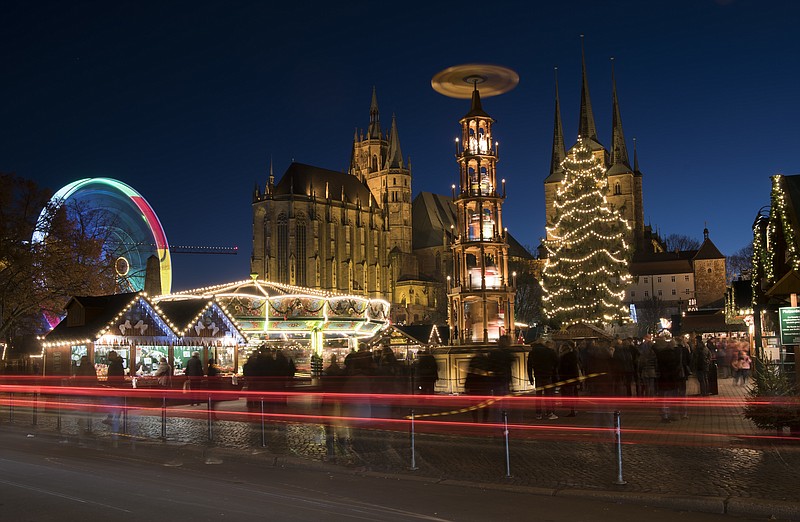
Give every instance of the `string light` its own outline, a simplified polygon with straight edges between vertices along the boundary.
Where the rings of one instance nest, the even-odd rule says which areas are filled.
[[[556,191],[554,224],[547,227],[548,239],[543,242],[548,252],[542,280],[544,310],[546,315],[564,326],[583,322],[603,324],[627,317],[627,308],[622,304],[626,289],[632,279],[628,270],[631,247],[628,241],[632,227],[608,201],[605,195],[608,184],[602,162],[593,155],[585,138],[580,140],[561,163],[564,175]]]

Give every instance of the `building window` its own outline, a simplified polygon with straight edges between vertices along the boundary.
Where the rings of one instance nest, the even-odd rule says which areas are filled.
[[[644,297],[649,297],[649,291],[645,290],[644,293]]]
[[[397,185],[396,180],[396,178],[393,178],[393,185],[395,186]]]
[[[676,295],[676,289],[672,289],[671,292],[671,293],[673,296]]]
[[[689,275],[685,275],[685,281],[688,282],[689,282],[690,278],[690,276]]]
[[[662,296],[662,291],[660,288],[658,291],[658,296]]]
[[[644,277],[644,283],[649,283],[649,279],[648,277]]]
[[[709,274],[712,273],[712,269],[710,267],[707,271]]]
[[[657,282],[660,283],[662,282],[662,278],[660,276],[657,278]]]
[[[614,189],[614,194],[617,195],[621,195],[621,188],[619,183],[616,183]]]
[[[296,235],[295,239],[296,245],[296,284],[300,286],[307,286],[306,281],[306,261],[307,257],[306,246],[306,222],[304,218],[298,218],[296,225]]]
[[[289,283],[289,259],[288,236],[288,220],[286,214],[280,214],[277,219],[277,259],[278,281],[284,283]]]
[[[687,287],[685,290],[685,294],[688,295],[690,294],[690,291]]]
[[[674,283],[676,282],[676,278],[675,276],[671,276],[671,282]]]

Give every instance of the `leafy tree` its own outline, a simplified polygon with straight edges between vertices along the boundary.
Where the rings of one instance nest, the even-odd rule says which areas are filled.
[[[547,230],[549,239],[545,241],[548,256],[543,275],[543,300],[545,313],[549,318],[562,325],[584,322],[602,325],[622,320],[629,314],[622,301],[631,279],[628,269],[631,247],[627,240],[630,235],[630,227],[620,214],[606,199],[607,180],[602,162],[593,155],[586,139],[580,139],[562,164],[565,172],[563,181],[556,194],[555,203],[556,212],[555,221]]]
[[[701,245],[701,242],[695,238],[685,235],[672,233],[668,235],[664,240],[665,250],[668,252],[695,250],[699,249]]]
[[[109,228],[102,221],[110,216],[76,207],[49,202],[50,194],[35,183],[12,174],[0,174],[0,339],[12,344],[15,334],[35,333],[42,313],[53,316],[60,315],[68,299],[74,295],[94,295],[114,292],[115,277],[113,263],[103,248]],[[32,241],[35,232],[42,241]]]
[[[728,283],[729,283],[739,277],[746,279],[750,278],[753,264],[753,246],[751,242],[737,251],[733,254],[727,257],[726,263]]]

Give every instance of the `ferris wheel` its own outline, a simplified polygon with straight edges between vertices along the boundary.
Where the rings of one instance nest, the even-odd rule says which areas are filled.
[[[53,210],[65,211],[68,219],[76,220],[75,212],[86,213],[89,218],[84,220],[101,229],[95,236],[103,238],[103,254],[113,263],[116,276],[116,287],[118,292],[136,292],[144,289],[146,267],[148,258],[153,255],[158,258],[162,292],[166,294],[171,292],[172,275],[170,251],[166,236],[158,218],[152,208],[140,194],[127,184],[111,178],[87,178],[70,183],[59,190],[51,199],[49,205],[40,213],[39,223],[47,222],[47,213]],[[33,243],[43,243],[50,231],[47,226],[38,227],[32,238]]]

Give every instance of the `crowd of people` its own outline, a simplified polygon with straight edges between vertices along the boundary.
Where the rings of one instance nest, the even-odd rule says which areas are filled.
[[[747,343],[734,340],[703,339],[700,335],[693,337],[680,337],[671,338],[646,336],[642,339],[633,338],[608,340],[596,339],[555,343],[551,341],[534,341],[527,362],[528,378],[538,397],[543,397],[536,404],[536,419],[558,419],[553,407],[554,401],[546,397],[554,397],[556,386],[561,390],[561,403],[569,407],[568,416],[576,416],[575,401],[570,399],[578,396],[580,390],[584,395],[605,397],[624,396],[675,398],[687,396],[687,381],[691,375],[697,379],[699,397],[718,393],[717,379],[733,377],[737,385],[744,386],[749,383],[751,362]],[[667,422],[689,417],[686,406],[682,405],[677,412],[671,411],[666,402],[661,411],[661,420]]]

